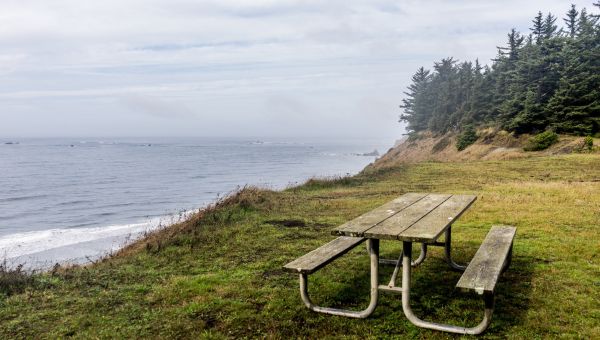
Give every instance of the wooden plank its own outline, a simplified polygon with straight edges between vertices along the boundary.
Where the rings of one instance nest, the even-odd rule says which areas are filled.
[[[510,249],[516,232],[516,228],[512,226],[493,226],[455,287],[465,290],[473,290],[480,294],[489,293],[493,293],[498,279],[507,260]]]
[[[291,262],[285,265],[284,269],[294,272],[310,274],[324,266],[338,257],[344,254],[365,240],[364,238],[354,237],[347,237],[343,236],[337,238],[330,242],[314,250]]]
[[[428,195],[424,193],[407,193],[385,204],[335,228],[331,233],[335,235],[343,235],[348,236],[361,237],[364,232],[375,225],[383,221]]]
[[[421,219],[438,206],[451,197],[451,195],[445,194],[430,194],[394,215],[387,219],[383,222],[371,228],[364,233],[364,236],[369,238],[388,239],[396,239],[398,234],[399,234]]]
[[[428,214],[418,221],[398,234],[398,239],[406,241],[427,242],[433,242],[472,204],[476,199],[476,195],[454,195],[438,206]]]

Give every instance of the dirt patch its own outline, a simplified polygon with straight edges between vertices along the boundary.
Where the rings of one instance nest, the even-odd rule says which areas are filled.
[[[265,221],[265,223],[281,227],[306,227],[307,225],[305,221],[298,219],[284,219],[282,220],[271,220]]]
[[[267,279],[271,277],[275,277],[285,275],[288,273],[282,269],[278,269],[280,268],[277,269],[267,270],[262,273],[261,276],[263,279]]]

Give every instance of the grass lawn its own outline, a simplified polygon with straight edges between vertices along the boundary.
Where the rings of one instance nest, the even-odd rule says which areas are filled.
[[[336,338],[341,337],[452,338],[450,334],[420,329],[410,324],[402,313],[400,295],[381,293],[379,305],[374,314],[365,321],[310,312],[300,301],[297,276],[283,271],[282,265],[332,239],[330,229],[407,192],[472,193],[479,199],[453,226],[453,255],[458,263],[468,262],[493,223],[513,224],[518,227],[511,268],[499,280],[494,318],[483,338],[600,338],[600,156],[591,154],[537,157],[508,161],[481,161],[461,163],[423,163],[403,166],[336,180],[311,180],[304,185],[279,192],[247,189],[183,223],[141,241],[110,259],[91,266],[38,275],[17,285],[5,279],[0,294],[0,338],[18,338],[201,337]],[[443,248],[429,248],[427,261],[413,271],[412,306],[416,314],[427,320],[470,326],[477,324],[482,317],[483,305],[478,297],[453,290],[461,274],[449,270],[443,259]],[[368,300],[369,264],[365,249],[361,246],[310,277],[310,290],[315,304],[364,309]],[[384,241],[381,246],[383,257],[398,257],[400,242]],[[393,268],[380,267],[380,281],[386,282]]]

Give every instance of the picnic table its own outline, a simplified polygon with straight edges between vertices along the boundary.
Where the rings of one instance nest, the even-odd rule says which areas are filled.
[[[478,197],[471,195],[463,195],[424,193],[407,193],[334,229],[331,233],[339,237],[317,249],[285,265],[286,270],[299,273],[301,298],[307,307],[313,311],[356,318],[365,318],[372,314],[377,306],[379,292],[401,293],[403,311],[408,320],[420,327],[462,334],[480,334],[489,326],[494,308],[494,292],[499,275],[508,268],[512,254],[512,244],[517,228],[501,225],[493,226],[468,266],[458,265],[451,257],[451,245],[452,223],[464,213]],[[445,248],[445,259],[451,269],[464,272],[456,287],[465,291],[473,291],[483,297],[485,308],[483,320],[477,325],[469,328],[431,322],[420,319],[413,312],[410,305],[411,269],[424,261],[427,254],[427,247],[440,246]],[[308,294],[308,276],[365,241],[370,258],[370,302],[367,308],[361,311],[355,311],[317,306],[313,304]],[[396,240],[402,242],[402,251],[398,259],[379,259],[379,240]],[[379,284],[379,264],[395,266],[388,284]],[[419,257],[412,261],[412,243],[421,243],[421,251]],[[402,268],[402,277],[401,286],[396,285],[397,277]],[[444,234],[443,242],[437,240]]]

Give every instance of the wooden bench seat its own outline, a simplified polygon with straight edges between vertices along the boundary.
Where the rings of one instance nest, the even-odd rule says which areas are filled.
[[[500,225],[502,226],[493,226],[458,282],[456,287],[462,290],[473,291],[481,295],[486,294],[493,294],[499,276],[508,265],[510,260],[513,241],[516,231],[516,227]]]
[[[298,273],[311,274],[349,251],[365,240],[364,238],[356,237],[349,237],[343,236],[337,238],[330,242],[312,251],[289,263],[284,266],[284,269],[293,272]]]

